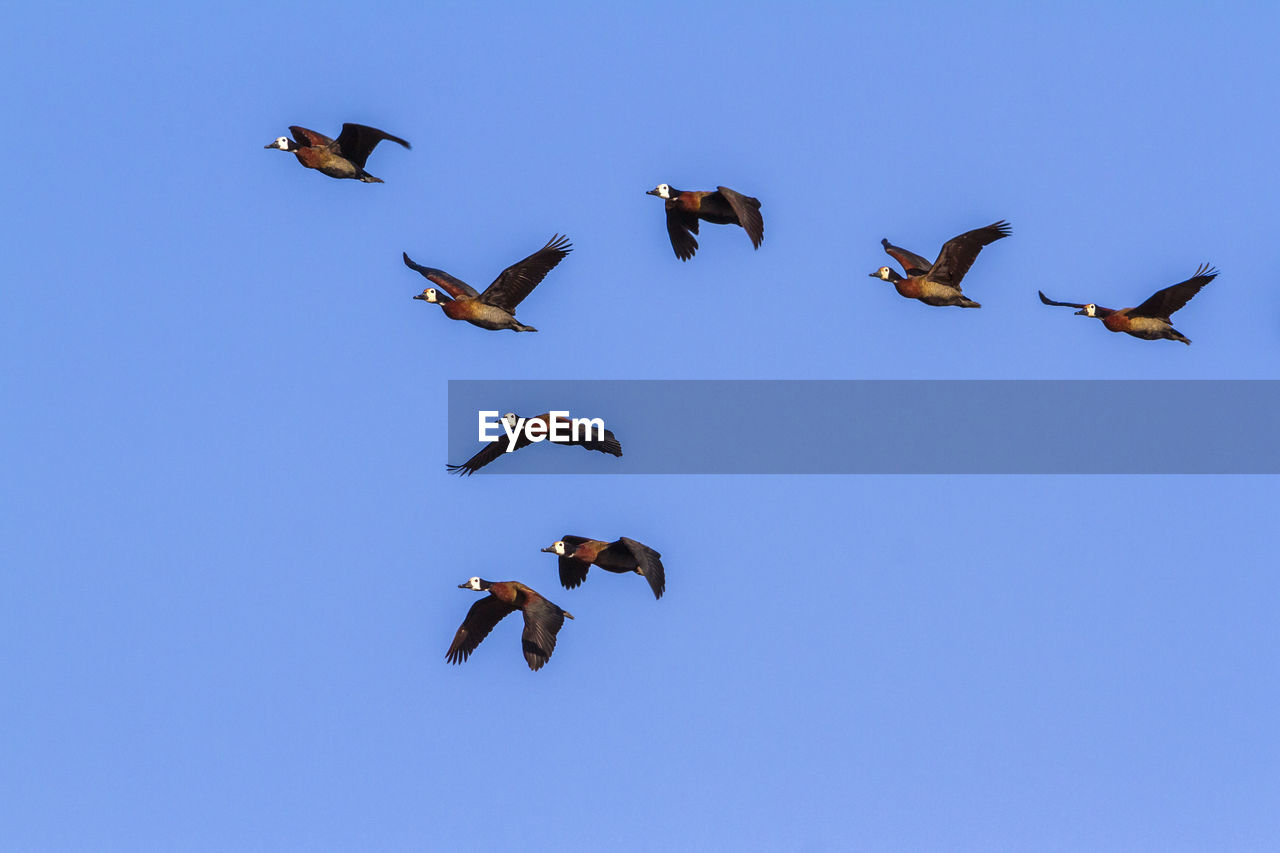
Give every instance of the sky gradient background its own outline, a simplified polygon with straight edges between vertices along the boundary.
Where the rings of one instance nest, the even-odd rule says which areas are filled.
[[[319,0],[308,4],[46,5],[15,10],[0,37],[0,105],[11,124],[0,342],[4,480],[0,554],[0,847],[6,850],[839,849],[1274,849],[1280,840],[1274,477],[450,477],[444,473],[447,378],[1280,378],[1280,289],[1275,288],[1277,7],[1094,3],[1055,13],[1009,5],[833,4],[804,9],[716,3],[613,7],[395,3],[364,10]],[[481,287],[560,231],[576,249],[519,308],[539,334],[485,333],[410,298],[425,282],[400,263],[401,251]],[[519,619],[501,623],[463,667],[446,666],[443,653],[474,596],[455,585],[472,575],[524,581],[574,613],[547,668],[531,674],[519,653]],[[924,307],[866,276],[885,262],[880,237],[932,257],[947,238],[1005,217],[1014,234],[984,250],[964,284],[981,311]],[[693,261],[675,260],[651,186],[728,186],[762,199],[766,242],[754,253],[741,229],[705,227]],[[1223,273],[1175,317],[1195,345],[1138,341],[1037,301],[1035,292],[1122,308],[1190,275],[1205,260]],[[564,534],[635,538],[663,552],[669,592],[656,603],[639,578],[594,573],[580,590],[560,590],[547,545]],[[295,123],[335,136],[343,121],[373,124],[414,143],[379,146],[367,164],[385,185],[330,180],[263,146]],[[1178,412],[1133,411],[1157,430]]]

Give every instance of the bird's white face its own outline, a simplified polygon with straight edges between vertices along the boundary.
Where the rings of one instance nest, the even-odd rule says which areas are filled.
[[[269,147],[287,151],[289,148],[289,138],[281,136],[274,141]]]
[[[877,277],[883,280],[888,281],[890,280],[890,273],[891,271],[889,267],[883,266],[876,273]]]
[[[518,416],[514,413],[507,413],[502,418],[503,422],[512,429],[515,428],[519,420]]]
[[[658,196],[663,199],[671,199],[671,189],[669,185],[663,183],[658,185],[655,190]]]
[[[560,556],[566,556],[567,551],[565,542],[561,540],[553,543],[552,548],[553,553]]]
[[[428,288],[424,290],[423,295],[424,299],[429,303],[438,303],[439,301],[437,292],[435,288]]]
[[[1096,317],[1096,312],[1097,308],[1096,304],[1090,304],[1085,305],[1084,309],[1086,316],[1091,317]]]
[[[481,591],[481,579],[478,577],[471,577],[464,586],[465,588],[477,591]]]

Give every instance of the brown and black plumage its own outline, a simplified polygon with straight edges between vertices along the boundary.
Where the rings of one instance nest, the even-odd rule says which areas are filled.
[[[558,633],[565,619],[574,617],[530,588],[516,581],[492,582],[474,576],[458,588],[485,591],[490,594],[473,604],[455,635],[446,655],[446,660],[454,665],[465,661],[497,624],[507,615],[517,610],[523,613],[525,623],[522,638],[523,653],[531,670],[537,671],[549,660],[555,648]]]
[[[869,276],[893,283],[898,294],[935,306],[951,306],[980,309],[981,304],[964,296],[960,283],[973,264],[983,247],[1010,234],[1012,230],[1007,222],[1000,221],[988,226],[963,233],[946,242],[939,253],[937,260],[930,264],[926,259],[891,244],[885,239],[881,240],[886,252],[903,264],[906,278],[886,265]]]
[[[531,421],[544,424],[545,434],[550,436],[552,427],[569,434],[567,441],[547,437],[547,443],[579,446],[618,457],[622,456],[622,447],[612,432],[606,428],[601,431],[591,427],[579,430],[575,435],[569,419],[558,415],[553,421],[549,412],[530,418],[522,419],[514,413],[506,413],[501,420],[513,431],[519,431],[512,448],[512,440],[505,429],[496,441],[490,443],[464,463],[457,465],[447,465],[447,470],[460,475],[470,475],[507,453],[509,448],[514,452],[535,443],[528,435],[526,428]]]
[[[359,180],[363,182],[380,183],[384,181],[366,172],[364,168],[367,158],[380,141],[387,140],[411,149],[407,141],[375,128],[357,124],[345,123],[339,137],[335,140],[314,131],[298,126],[290,126],[289,130],[294,138],[280,137],[263,148],[283,150],[295,154],[301,164],[334,178]]]
[[[541,551],[558,555],[560,581],[565,588],[574,589],[585,581],[589,569],[592,564],[611,573],[638,573],[647,580],[656,598],[660,600],[665,590],[665,572],[660,553],[630,538],[622,537],[612,542],[567,535]]]
[[[732,224],[744,227],[755,249],[759,248],[763,240],[763,224],[759,200],[742,194],[723,186],[714,191],[683,191],[674,189],[665,183],[646,193],[664,199],[669,237],[676,256],[684,262],[694,256],[699,244],[693,235],[698,233],[700,219],[716,224]]]
[[[1200,266],[1191,278],[1158,291],[1140,305],[1132,308],[1110,309],[1091,303],[1071,303],[1051,300],[1041,291],[1038,298],[1046,305],[1077,308],[1076,314],[1100,319],[1108,331],[1125,333],[1146,340],[1168,339],[1190,345],[1191,341],[1171,326],[1171,315],[1186,305],[1201,289],[1218,275],[1218,271],[1206,263]]]
[[[481,294],[464,282],[441,270],[422,266],[412,261],[405,252],[402,257],[405,264],[441,288],[428,287],[413,298],[440,305],[446,316],[456,320],[463,320],[482,328],[492,330],[510,329],[519,332],[537,332],[536,328],[522,324],[515,319],[516,308],[561,260],[573,250],[568,238],[557,234],[541,249],[507,268]]]

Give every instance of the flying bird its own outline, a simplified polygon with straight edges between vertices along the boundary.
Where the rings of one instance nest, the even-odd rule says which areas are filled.
[[[716,191],[680,191],[664,183],[646,193],[664,199],[669,237],[676,255],[682,262],[692,258],[699,245],[694,236],[699,230],[699,219],[715,224],[731,224],[743,227],[755,248],[759,248],[763,240],[763,222],[760,212],[761,201],[720,185]]]
[[[903,264],[907,277],[886,266],[868,275],[892,283],[899,294],[933,306],[952,306],[968,308],[980,308],[981,304],[964,296],[960,284],[983,247],[1012,233],[1010,225],[1003,220],[988,226],[966,232],[951,239],[944,244],[935,262],[931,264],[924,258],[897,247],[882,239],[886,252]]]
[[[464,282],[441,270],[418,265],[403,253],[404,264],[441,288],[429,287],[413,298],[440,305],[447,317],[456,320],[464,320],[476,326],[491,330],[511,329],[517,332],[537,332],[536,328],[522,324],[515,319],[516,308],[560,261],[572,251],[568,238],[556,234],[541,250],[506,268],[481,294]]]
[[[546,599],[534,590],[516,581],[493,582],[473,577],[458,587],[478,591],[486,591],[490,594],[472,605],[458,630],[446,654],[446,660],[452,664],[459,664],[465,661],[497,624],[507,615],[517,610],[523,612],[524,620],[522,643],[523,653],[530,669],[536,671],[546,664],[554,651],[558,633],[566,618],[573,619],[572,615]]]
[[[345,123],[339,136],[336,140],[300,126],[289,126],[293,139],[282,136],[263,148],[277,149],[293,153],[304,167],[315,169],[331,177],[341,179],[354,179],[368,183],[384,182],[365,171],[364,166],[370,154],[380,141],[387,140],[400,144],[407,149],[411,148],[409,142],[378,129],[357,124]]]
[[[660,553],[630,538],[622,537],[612,543],[570,535],[566,535],[541,551],[558,555],[560,581],[565,588],[573,589],[585,582],[588,571],[592,565],[613,573],[637,573],[647,580],[656,598],[660,600],[665,590],[665,573]]]
[[[590,426],[575,432],[569,419],[559,416],[552,420],[550,413],[545,413],[532,418],[522,419],[514,413],[506,413],[501,421],[517,434],[512,452],[519,450],[535,442],[528,436],[527,428],[530,423],[541,422],[549,443],[580,446],[587,449],[610,454],[616,457],[622,456],[622,447],[612,432],[604,428],[602,437],[596,438],[601,432]],[[446,466],[448,471],[468,476],[502,456],[513,443],[505,428],[499,439],[490,443],[463,464]],[[560,426],[558,431],[569,434],[569,440],[557,440],[550,437],[555,426]]]
[[[1107,330],[1114,332],[1122,332],[1146,340],[1168,339],[1190,345],[1191,341],[1171,326],[1171,315],[1186,305],[1201,289],[1218,275],[1218,271],[1206,263],[1201,265],[1191,278],[1158,291],[1137,307],[1113,310],[1090,303],[1086,304],[1052,301],[1041,291],[1038,298],[1046,305],[1077,308],[1076,314],[1100,319]]]

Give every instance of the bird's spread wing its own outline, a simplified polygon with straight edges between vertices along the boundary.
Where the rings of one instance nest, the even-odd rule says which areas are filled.
[[[1215,278],[1218,272],[1208,264],[1202,264],[1191,278],[1157,292],[1140,305],[1128,312],[1130,317],[1146,317],[1167,319],[1175,312],[1183,307],[1205,285]]]
[[[361,169],[364,168],[367,158],[380,141],[387,140],[397,143],[408,149],[412,147],[408,142],[378,129],[357,124],[345,123],[337,140],[338,152],[343,157]]]
[[[626,548],[636,560],[651,588],[656,599],[660,599],[665,591],[665,570],[661,560],[661,554],[653,549],[627,537],[621,537],[612,547],[622,546]]]
[[[557,634],[564,622],[566,613],[555,605],[539,597],[527,602],[523,610],[525,623],[522,639],[523,652],[530,668],[535,671],[541,668],[551,656],[555,648]]]
[[[623,454],[621,445],[611,430],[605,429],[603,432],[603,440],[592,439],[575,442],[587,449],[607,453],[620,458]],[[597,432],[594,429],[590,431],[593,435]]]
[[[464,282],[441,270],[422,266],[411,260],[406,252],[402,254],[405,265],[414,270],[443,289],[453,298],[474,297],[479,296],[476,290]]]
[[[485,447],[464,463],[457,465],[449,464],[446,469],[452,473],[457,473],[461,476],[469,476],[479,469],[487,465],[504,454],[511,442],[504,431],[496,441],[486,444]],[[528,445],[530,441],[522,431],[516,441],[515,450],[518,450]]]
[[[738,218],[740,223],[750,238],[754,248],[758,249],[763,240],[763,221],[760,212],[760,203],[757,199],[743,195],[733,190],[720,185],[717,190],[734,211]]]
[[[289,129],[294,140],[303,147],[317,147],[328,146],[334,141],[326,136],[317,132],[298,126],[290,126]]]
[[[555,420],[558,431],[569,436],[567,440],[547,440],[559,445],[574,445],[620,457],[622,453],[621,445],[610,429],[603,429],[603,438],[599,438],[601,431],[590,425],[579,427],[575,432],[569,420],[562,416],[557,416]],[[548,437],[553,424],[550,413],[544,413],[526,421],[540,420],[548,425]],[[522,430],[521,438],[526,434]],[[524,445],[518,444],[517,449]]]
[[[601,432],[593,427],[588,426],[581,429],[577,437],[570,430],[570,440],[564,443],[581,446],[587,449],[607,453],[618,457],[622,456],[622,449],[620,443],[610,429],[603,429],[603,438],[597,438]],[[550,422],[549,413],[540,417]],[[559,422],[566,419],[558,418]]]
[[[567,556],[559,556],[558,561],[559,575],[562,586],[567,589],[573,589],[585,582],[591,564],[575,558]]]
[[[559,556],[558,562],[560,581],[565,588],[572,589],[577,587],[584,583],[591,564],[569,556]],[[581,544],[588,539],[571,535],[566,535],[561,537],[568,551],[572,552]]]
[[[458,664],[465,661],[498,622],[515,609],[492,595],[488,595],[473,604],[463,622],[457,631],[446,655],[446,660],[450,663]]]
[[[1011,229],[1007,222],[1001,221],[985,227],[972,230],[949,240],[942,248],[937,260],[928,274],[928,280],[958,288],[961,281],[984,246],[1009,235]]]
[[[1050,299],[1041,291],[1039,291],[1039,297],[1041,302],[1046,305],[1064,307],[1069,307],[1079,309],[1083,309],[1086,304],[1054,301]]]
[[[932,264],[924,258],[900,247],[895,246],[886,239],[882,239],[882,244],[886,252],[901,264],[907,277],[923,275],[931,269]]]
[[[682,261],[686,261],[694,255],[698,247],[698,242],[693,235],[698,233],[699,224],[696,215],[688,212],[668,201],[666,208],[666,223],[671,243],[677,257]]]
[[[482,301],[514,314],[516,307],[572,249],[567,237],[555,235],[546,245],[536,252],[504,270],[484,292],[481,297]]]

